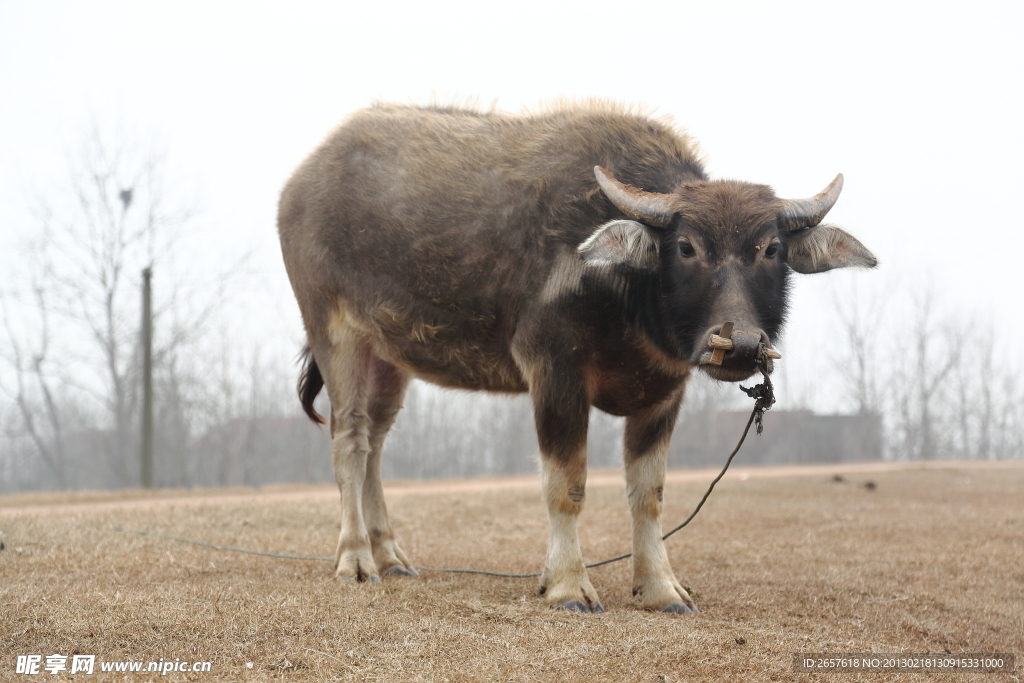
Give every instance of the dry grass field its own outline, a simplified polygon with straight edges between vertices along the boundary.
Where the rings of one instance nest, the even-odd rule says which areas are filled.
[[[95,654],[98,661],[210,661],[209,673],[168,673],[166,680],[224,681],[658,681],[865,680],[1020,681],[1024,644],[1024,464],[936,464],[908,466],[832,466],[736,471],[723,480],[695,522],[667,542],[674,566],[703,613],[677,616],[640,612],[631,597],[628,561],[590,571],[607,611],[597,616],[550,611],[536,594],[536,580],[423,572],[422,579],[387,579],[379,586],[334,582],[329,564],[239,554],[116,531],[124,526],[253,549],[330,556],[338,528],[337,492],[327,486],[232,491],[33,495],[0,498],[0,663],[0,680],[154,680],[155,673],[17,675],[16,655],[74,654]],[[545,550],[546,520],[537,480],[528,478],[458,482],[396,483],[388,487],[390,508],[406,552],[418,565],[469,567],[507,571],[538,571]],[[1018,671],[994,674],[792,673],[792,654],[798,652],[1014,653]],[[628,550],[629,522],[620,474],[593,473],[580,534],[590,562]],[[666,527],[688,515],[714,473],[674,473],[666,490]]]

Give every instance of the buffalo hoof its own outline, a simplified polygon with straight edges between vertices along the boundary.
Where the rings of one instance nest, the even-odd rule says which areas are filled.
[[[668,613],[678,614],[699,613],[699,609],[695,605],[691,607],[681,602],[675,602],[661,609],[661,612]]]
[[[596,602],[592,608],[590,607],[584,602],[580,600],[573,600],[571,601],[564,602],[556,606],[556,609],[580,613],[602,613],[605,611],[600,602]]]
[[[357,582],[361,583],[366,582],[373,584],[380,584],[381,580],[380,576],[376,574],[368,576],[362,575],[358,578],[354,577],[338,577],[341,581],[348,582]]]
[[[394,565],[386,569],[382,574],[385,577],[394,576],[418,578],[420,575],[414,568],[401,565]]]

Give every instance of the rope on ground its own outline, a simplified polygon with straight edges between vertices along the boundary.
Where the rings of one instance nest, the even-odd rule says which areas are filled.
[[[763,430],[763,415],[775,402],[774,391],[767,369],[767,358],[763,344],[758,352],[757,365],[764,378],[763,382],[750,388],[740,387],[742,391],[755,400],[755,404],[737,445],[729,455],[721,471],[711,483],[701,500],[687,519],[664,535],[661,539],[665,540],[689,524],[701,509],[716,485],[722,478],[744,442],[752,424],[756,424],[756,433],[761,434]],[[116,531],[167,539],[215,549],[277,558],[334,562],[333,558],[314,556],[304,556],[252,550],[203,542],[149,531],[126,529],[117,526]],[[474,569],[415,567],[421,571],[472,574],[508,578],[533,578],[540,577],[542,573],[505,573]],[[632,552],[586,565],[588,569],[594,568],[631,558]]]
[[[334,562],[332,558],[316,556],[304,556],[253,550],[215,544],[164,534],[143,530],[126,529],[121,527],[116,527],[115,531],[135,534],[166,539],[226,551],[279,558],[289,559],[306,560],[325,561]]]

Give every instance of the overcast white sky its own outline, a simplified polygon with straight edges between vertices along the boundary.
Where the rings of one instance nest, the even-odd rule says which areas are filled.
[[[20,239],[38,228],[27,212],[30,203],[62,178],[65,158],[93,119],[105,126],[120,122],[143,136],[157,135],[169,155],[175,190],[202,208],[203,254],[215,269],[250,251],[260,275],[240,341],[263,336],[299,343],[302,331],[280,259],[274,223],[277,195],[293,168],[344,115],[377,99],[411,102],[469,97],[513,111],[558,97],[600,97],[645,105],[672,116],[700,141],[713,175],[768,183],[782,196],[812,196],[843,171],[847,187],[829,218],[860,237],[882,259],[881,271],[848,277],[806,276],[796,290],[786,350],[789,377],[829,376],[827,282],[856,280],[902,286],[930,277],[952,309],[993,319],[1008,354],[1020,358],[1022,221],[1016,199],[1024,186],[1024,3],[986,0],[969,3],[917,2],[523,2],[505,3],[15,2],[0,0],[0,251],[0,269],[13,261]],[[803,399],[826,406],[830,400],[805,389]]]

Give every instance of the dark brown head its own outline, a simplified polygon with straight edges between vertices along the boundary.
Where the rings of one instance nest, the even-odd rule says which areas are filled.
[[[620,183],[604,169],[595,167],[595,175],[604,194],[628,220],[614,221],[601,227],[578,249],[585,261],[616,262],[658,276],[660,320],[649,333],[669,351],[723,381],[739,381],[752,375],[761,345],[769,349],[780,333],[786,315],[789,272],[814,273],[845,267],[874,267],[878,260],[856,239],[837,227],[819,224],[839,196],[844,178],[840,174],[824,191],[809,199],[779,199],[768,186],[732,181],[685,182],[671,194],[650,193]],[[725,322],[733,323],[729,336],[733,344],[717,355],[711,345],[713,335],[719,335]],[[717,346],[728,346],[717,338]]]

